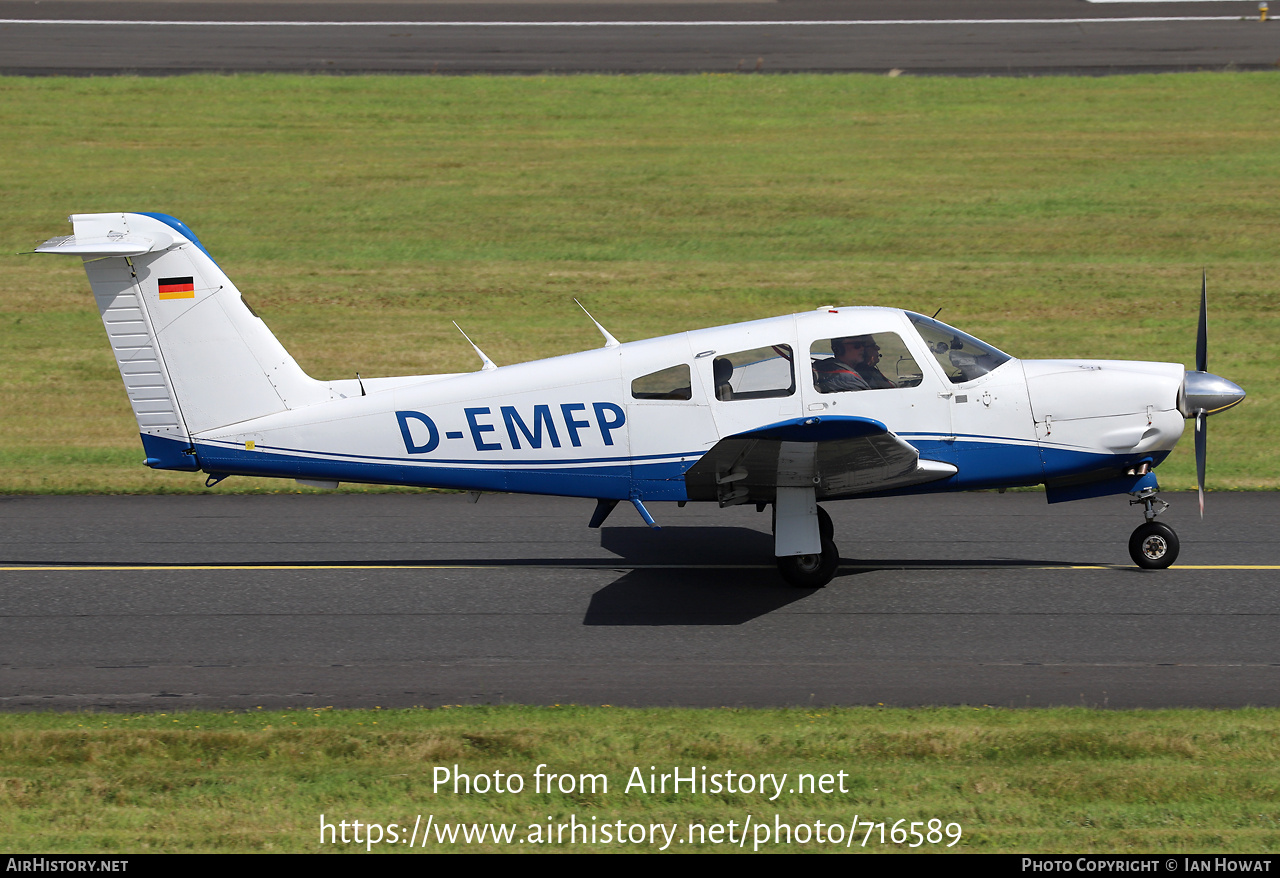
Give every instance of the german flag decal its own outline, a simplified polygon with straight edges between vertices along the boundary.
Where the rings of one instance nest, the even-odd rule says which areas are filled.
[[[160,300],[175,299],[194,299],[194,277],[174,277],[172,278],[160,278],[159,283],[159,296]]]

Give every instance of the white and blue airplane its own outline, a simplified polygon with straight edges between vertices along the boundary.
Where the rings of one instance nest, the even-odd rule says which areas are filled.
[[[484,368],[470,373],[320,381],[305,374],[186,225],[162,213],[73,214],[73,235],[47,240],[36,251],[81,256],[139,427],[149,468],[206,473],[210,485],[230,475],[281,477],[324,488],[347,482],[570,496],[598,501],[588,526],[598,528],[619,502],[627,501],[654,527],[648,504],[663,501],[773,506],[777,565],[793,585],[818,588],[832,579],[840,562],[830,520],[819,501],[1042,485],[1049,503],[1126,493],[1145,513],[1128,546],[1142,568],[1167,568],[1179,553],[1175,532],[1154,518],[1164,510],[1154,470],[1175,447],[1187,419],[1195,419],[1201,515],[1205,465],[1205,417],[1239,403],[1246,393],[1234,383],[1207,372],[1205,295],[1203,287],[1195,371],[1170,363],[1085,360],[1020,360],[928,316],[884,307],[837,307],[621,344],[601,326],[603,348],[499,368],[476,347]]]

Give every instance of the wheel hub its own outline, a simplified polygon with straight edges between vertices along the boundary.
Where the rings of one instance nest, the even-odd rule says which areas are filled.
[[[1145,556],[1152,560],[1157,560],[1163,557],[1166,553],[1168,549],[1168,545],[1166,541],[1163,537],[1156,535],[1151,535],[1143,542],[1142,549]]]
[[[810,554],[797,557],[797,566],[806,572],[810,572],[818,569],[821,564],[821,555],[816,555]]]

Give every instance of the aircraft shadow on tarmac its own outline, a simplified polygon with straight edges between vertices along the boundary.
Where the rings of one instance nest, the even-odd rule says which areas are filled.
[[[625,561],[638,565],[684,565],[697,566],[774,565],[772,534],[745,527],[722,527],[704,526],[667,527],[659,531],[643,527],[601,527],[600,546]]]
[[[584,617],[583,625],[739,625],[813,595],[819,589],[803,589],[785,584],[777,574],[770,535],[748,528],[665,528],[660,534],[643,528],[602,528],[600,546],[620,556],[621,565],[638,567],[594,594]],[[833,586],[845,577],[887,569],[918,568],[1029,567],[1072,566],[1070,562],[1028,560],[972,561],[943,560],[845,559]]]
[[[685,626],[740,625],[809,597],[817,589],[802,589],[787,585],[773,569],[642,569],[630,571],[593,594],[583,619],[584,626]]]

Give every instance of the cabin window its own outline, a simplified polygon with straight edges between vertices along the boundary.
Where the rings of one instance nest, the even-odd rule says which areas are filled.
[[[795,384],[792,347],[788,345],[781,344],[715,356],[712,365],[716,399],[728,401],[783,397],[795,394]]]
[[[869,334],[845,336],[815,341],[811,347],[810,354],[814,386],[821,393],[891,389],[918,386],[922,380],[921,370],[898,334],[883,332]]]
[[[1007,354],[969,335],[931,318],[908,311],[907,315],[915,326],[929,350],[935,356],[951,383],[959,384],[975,379],[992,371],[1012,358]]]
[[[687,364],[680,364],[636,378],[632,383],[632,398],[639,400],[688,400],[692,399],[691,386],[691,370]]]

